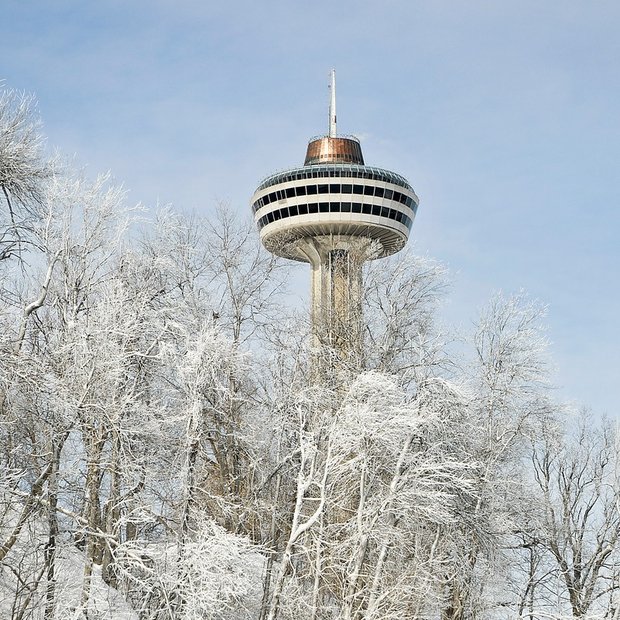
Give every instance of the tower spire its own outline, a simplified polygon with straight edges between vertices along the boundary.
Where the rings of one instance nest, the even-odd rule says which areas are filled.
[[[329,137],[336,137],[337,133],[336,116],[336,90],[335,73],[335,69],[332,69],[330,76],[330,83],[329,87],[331,92],[330,93],[329,118]]]

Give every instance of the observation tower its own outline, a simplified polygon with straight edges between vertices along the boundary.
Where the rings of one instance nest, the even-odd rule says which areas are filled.
[[[308,144],[304,165],[271,175],[258,186],[251,200],[252,208],[262,242],[267,250],[284,258],[309,263],[311,267],[311,308],[314,346],[326,345],[337,351],[340,356],[350,357],[360,351],[361,341],[362,266],[365,261],[385,257],[401,250],[406,243],[418,207],[419,199],[405,178],[388,170],[365,165],[359,140],[352,136],[338,136],[336,123],[335,71],[331,71],[328,135],[312,138]]]

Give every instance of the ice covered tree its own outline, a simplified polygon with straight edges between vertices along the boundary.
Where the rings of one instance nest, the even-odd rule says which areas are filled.
[[[0,186],[2,194],[0,217],[0,262],[19,255],[24,250],[24,245],[33,241],[30,237],[30,224],[39,217],[38,211],[42,202],[46,182],[52,174],[53,165],[46,157],[44,150],[44,140],[36,110],[36,103],[33,96],[7,89],[0,89]]]
[[[617,474],[618,460],[616,432],[610,422],[597,420],[590,414],[582,412],[578,419],[574,430],[563,431],[558,426],[563,421],[555,420],[546,425],[540,438],[533,442],[532,463],[536,486],[533,495],[540,507],[528,533],[528,544],[543,556],[546,573],[534,572],[536,581],[531,585],[533,608],[548,608],[553,604],[556,611],[577,618],[601,617],[612,618],[616,608],[620,559],[620,516],[617,506],[620,490]],[[550,588],[559,593],[558,598],[550,601],[547,593]]]
[[[466,455],[477,464],[473,495],[463,497],[458,505],[459,518],[441,533],[441,547],[445,555],[443,620],[463,620],[491,613],[496,606],[505,604],[506,598],[493,596],[491,591],[502,566],[503,549],[515,527],[513,520],[513,500],[519,496],[521,463],[528,438],[534,433],[548,412],[550,405],[547,397],[546,344],[542,322],[543,308],[521,295],[506,298],[499,294],[482,314],[473,337],[475,357],[467,373],[471,397],[469,405],[452,427],[454,433],[449,440],[456,455]]]
[[[438,525],[453,521],[454,499],[470,487],[470,465],[454,459],[441,439],[446,409],[462,406],[462,396],[457,388],[439,379],[421,385],[413,398],[401,389],[394,378],[378,373],[367,373],[355,380],[344,397],[310,389],[301,400],[292,403],[298,417],[294,506],[286,539],[278,554],[279,559],[266,617],[413,618],[428,610],[437,562],[435,535]]]
[[[105,175],[92,179],[47,164],[31,99],[7,92],[0,96],[0,260],[3,278],[0,298],[0,615],[17,619],[120,618],[135,620],[253,619],[363,620],[386,619],[497,620],[546,616],[619,619],[618,532],[620,513],[617,437],[610,427],[582,421],[576,436],[560,431],[561,410],[548,399],[543,310],[522,296],[497,296],[483,313],[472,336],[449,339],[436,316],[447,278],[441,265],[409,254],[371,263],[365,273],[364,336],[359,358],[326,380],[333,357],[328,349],[311,349],[308,320],[281,302],[288,271],[260,246],[252,223],[221,207],[213,217],[186,216],[169,207],[154,213],[127,205],[125,193]],[[318,356],[325,373],[312,372]]]

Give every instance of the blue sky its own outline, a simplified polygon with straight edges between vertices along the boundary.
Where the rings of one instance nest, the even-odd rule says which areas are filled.
[[[454,285],[445,309],[446,318],[467,328],[494,291],[525,291],[549,305],[548,324],[560,396],[614,416],[618,414],[613,391],[620,375],[619,291],[620,167],[620,3],[602,1],[396,1],[163,1],[3,0],[0,75],[6,86],[36,93],[48,141],[94,173],[109,170],[130,190],[130,199],[150,205],[169,202],[182,209],[206,212],[221,200],[245,211],[255,186],[268,173],[302,163],[308,138],[327,130],[327,71],[337,68],[339,131],[362,137],[366,162],[406,175],[422,200],[412,235],[418,252],[439,259],[453,271]],[[305,295],[307,280],[300,270],[299,293]]]

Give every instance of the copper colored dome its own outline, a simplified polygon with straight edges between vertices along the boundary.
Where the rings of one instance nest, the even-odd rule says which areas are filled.
[[[308,146],[304,165],[313,165],[327,163],[347,163],[364,165],[364,161],[360,143],[356,138],[350,137],[336,137],[324,136],[310,140]]]

